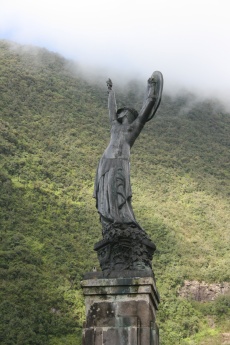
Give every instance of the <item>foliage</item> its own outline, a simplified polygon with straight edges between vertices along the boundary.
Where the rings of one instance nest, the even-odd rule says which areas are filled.
[[[5,41],[0,41],[0,152],[1,156],[0,183],[0,217],[2,233],[0,258],[1,292],[0,309],[2,317],[0,327],[0,342],[4,345],[52,345],[80,343],[80,330],[84,317],[84,303],[80,287],[80,282],[85,272],[90,271],[97,261],[93,248],[95,242],[101,239],[101,230],[92,196],[94,177],[98,160],[109,140],[109,124],[107,118],[107,96],[105,87],[88,82],[83,78],[77,66],[56,54],[38,48],[18,46]],[[147,124],[134,146],[131,158],[131,175],[133,190],[133,204],[137,219],[157,245],[157,251],[153,261],[153,266],[161,299],[158,316],[162,345],[199,343],[204,333],[215,337],[226,325],[226,301],[224,296],[206,308],[177,296],[177,290],[185,279],[215,282],[229,280],[229,250],[230,172],[229,141],[230,117],[217,100],[198,100],[192,95],[182,93],[174,98],[164,95],[161,107],[155,118]],[[142,86],[136,81],[130,81],[126,88],[117,88],[118,106],[129,105],[141,108]],[[208,315],[214,315],[218,328],[215,334],[211,334],[207,321]]]

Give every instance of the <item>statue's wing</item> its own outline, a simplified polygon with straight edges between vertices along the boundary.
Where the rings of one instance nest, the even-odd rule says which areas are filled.
[[[151,112],[148,117],[147,121],[151,120],[156,112],[159,106],[160,105],[163,88],[163,76],[161,72],[157,71],[156,71],[152,74],[151,78],[154,78],[155,82],[154,83],[154,95],[156,100],[153,108]]]

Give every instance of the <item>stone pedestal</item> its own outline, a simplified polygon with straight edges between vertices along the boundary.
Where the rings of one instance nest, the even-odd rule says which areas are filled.
[[[96,274],[94,278],[86,279],[82,281],[83,292],[85,297],[86,311],[86,321],[83,330],[83,340],[82,345],[159,345],[159,340],[158,329],[156,323],[156,310],[158,309],[159,297],[153,277],[135,277],[133,272],[133,277],[119,278],[98,278]]]

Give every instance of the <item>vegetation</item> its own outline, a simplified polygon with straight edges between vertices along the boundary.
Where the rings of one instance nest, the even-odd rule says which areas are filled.
[[[75,345],[81,342],[81,328],[84,318],[84,303],[80,287],[80,282],[85,272],[90,271],[97,261],[93,248],[94,243],[101,239],[101,230],[92,194],[95,172],[98,160],[109,140],[109,125],[107,117],[107,100],[106,87],[84,80],[77,66],[58,55],[43,49],[19,46],[0,40],[0,152],[1,156],[0,181],[0,193],[1,249],[0,253],[1,297],[0,311],[1,315],[0,342],[4,345]],[[162,345],[183,344],[200,344],[209,336],[210,343],[228,329],[227,315],[228,297],[222,297],[215,302],[201,305],[179,297],[177,291],[185,279],[212,282],[229,281],[229,263],[230,167],[229,146],[230,116],[217,100],[197,100],[193,95],[182,93],[173,99],[165,94],[161,106],[155,118],[147,124],[133,149],[131,160],[131,174],[135,215],[157,246],[157,251],[153,261],[153,266],[161,299],[158,317]],[[124,88],[117,88],[119,107],[125,104],[141,108],[142,86],[135,79]],[[215,329],[209,325],[210,316],[215,322]]]

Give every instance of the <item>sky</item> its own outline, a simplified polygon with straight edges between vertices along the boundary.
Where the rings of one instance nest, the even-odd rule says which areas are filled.
[[[106,0],[0,0],[0,39],[7,39],[18,43],[35,45],[49,49],[75,61],[89,71],[103,71],[111,78],[127,78],[147,80],[155,69],[163,72],[166,91],[174,93],[183,88],[201,95],[216,97],[230,103],[230,4],[230,0]]]

